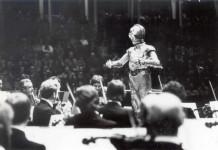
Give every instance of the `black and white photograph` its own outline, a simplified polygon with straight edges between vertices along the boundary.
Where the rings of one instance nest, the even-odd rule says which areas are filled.
[[[218,150],[218,0],[0,0],[0,150]]]

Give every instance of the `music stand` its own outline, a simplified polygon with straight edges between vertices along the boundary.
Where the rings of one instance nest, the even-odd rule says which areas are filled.
[[[196,118],[196,119],[200,119],[200,117],[198,111],[194,111],[197,109],[196,103],[182,103],[182,107],[189,108],[191,108],[194,113],[194,114]]]

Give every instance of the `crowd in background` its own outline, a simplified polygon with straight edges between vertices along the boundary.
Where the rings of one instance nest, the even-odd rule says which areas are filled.
[[[34,87],[39,88],[41,82],[53,75],[58,76],[62,82],[62,90],[66,90],[66,84],[67,82],[75,89],[80,86],[89,83],[89,79],[95,74],[99,74],[103,76],[105,86],[112,79],[121,79],[128,88],[128,66],[120,70],[107,70],[104,66],[107,59],[118,59],[127,49],[131,44],[128,35],[129,29],[133,23],[136,23],[137,18],[132,20],[124,13],[117,14],[109,12],[101,12],[98,23],[98,30],[96,30],[94,24],[84,20],[83,18],[77,19],[60,14],[53,16],[52,28],[49,28],[49,24],[46,15],[44,19],[40,19],[37,10],[19,9],[8,7],[5,11],[6,16],[5,19],[6,24],[4,32],[4,40],[1,45],[0,77],[3,81],[3,90],[17,90],[20,79],[22,74],[28,74],[34,85]],[[155,47],[164,69],[160,72],[162,83],[164,84],[171,80],[176,80],[182,83],[186,88],[190,101],[203,101],[213,99],[211,90],[208,83],[209,80],[214,81],[217,74],[214,69],[214,51],[216,28],[216,21],[206,16],[191,16],[183,15],[183,27],[180,27],[178,22],[161,12],[152,14],[141,14],[140,23],[146,27],[146,37],[145,41]],[[157,82],[158,78],[154,78],[155,82]]]
[[[53,21],[50,25],[46,15],[43,19],[39,17],[38,10],[15,8],[9,5],[4,9],[4,20],[6,25],[0,41],[0,90],[11,92],[0,92],[0,149],[39,149],[44,150],[48,146],[28,140],[24,131],[20,130],[18,126],[61,126],[70,125],[76,128],[117,128],[143,127],[147,128],[147,134],[143,136],[143,140],[132,141],[117,137],[110,138],[112,144],[118,149],[141,149],[150,146],[149,148],[175,149],[182,150],[184,145],[177,140],[178,127],[183,124],[184,118],[196,118],[195,113],[191,108],[182,107],[182,103],[187,101],[201,103],[208,103],[213,97],[208,81],[212,81],[215,88],[218,73],[215,69],[215,52],[217,28],[217,21],[207,16],[189,16],[184,13],[182,26],[175,20],[161,11],[157,13],[145,14],[141,12],[140,22],[146,29],[146,43],[153,45],[162,64],[163,70],[151,69],[153,80],[153,88],[161,88],[157,76],[159,74],[163,85],[163,93],[149,95],[142,99],[139,112],[124,108],[123,104],[126,94],[125,89],[129,89],[128,84],[128,69],[127,65],[122,69],[116,69],[108,70],[104,65],[107,59],[117,60],[131,45],[128,35],[130,27],[137,22],[137,18],[130,19],[125,13],[99,12],[98,25],[97,31],[94,25],[83,18],[67,16],[61,13],[53,16]],[[208,105],[199,110],[201,118],[212,118],[214,112]],[[75,102],[72,95],[64,102],[60,97],[60,93],[67,90],[68,82],[75,95]],[[160,136],[165,136],[168,140],[158,142],[154,140]],[[106,95],[103,95],[101,80],[107,88]],[[56,120],[51,115],[60,115],[63,117]],[[39,91],[37,97],[33,88]],[[169,137],[177,141],[172,143]]]

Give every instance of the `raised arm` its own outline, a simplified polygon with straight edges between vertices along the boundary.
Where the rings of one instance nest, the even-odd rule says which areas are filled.
[[[118,59],[120,60],[114,61],[108,60],[106,63],[106,67],[111,68],[119,68],[123,67],[123,66],[128,60],[128,53],[126,53],[121,57],[123,58]]]

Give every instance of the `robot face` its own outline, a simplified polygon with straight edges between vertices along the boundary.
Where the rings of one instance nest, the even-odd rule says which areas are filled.
[[[136,39],[134,35],[134,32],[131,27],[128,37],[129,35],[130,40],[134,43],[134,42]]]
[[[129,37],[133,44],[137,44],[142,42],[141,41],[144,39],[145,34],[145,30],[144,27],[138,24],[135,25],[131,28],[129,33]]]

